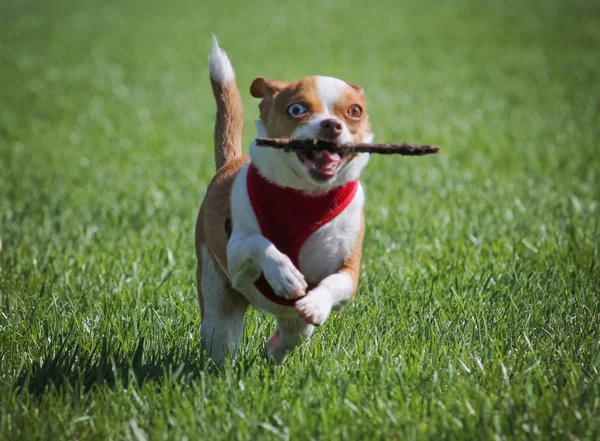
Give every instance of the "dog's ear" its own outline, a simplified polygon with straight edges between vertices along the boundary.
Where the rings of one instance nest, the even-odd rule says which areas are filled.
[[[360,94],[363,95],[364,93],[364,91],[362,87],[358,85],[348,82],[346,82],[347,84]]]
[[[264,98],[267,96],[273,96],[289,85],[282,81],[277,80],[273,80],[267,79],[263,77],[257,77],[252,83],[250,90],[251,95],[256,98]]]

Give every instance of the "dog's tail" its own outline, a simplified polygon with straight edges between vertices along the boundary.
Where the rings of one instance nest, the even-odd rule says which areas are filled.
[[[241,156],[242,152],[243,106],[239,90],[236,83],[235,73],[227,54],[219,47],[217,39],[213,35],[213,46],[209,58],[211,84],[215,98],[217,107],[214,138],[214,155],[217,170],[233,158]]]

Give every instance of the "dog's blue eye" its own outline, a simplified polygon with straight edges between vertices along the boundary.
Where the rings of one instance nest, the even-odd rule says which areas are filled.
[[[307,111],[306,107],[298,103],[294,103],[288,107],[288,113],[293,117],[298,117],[306,113]]]

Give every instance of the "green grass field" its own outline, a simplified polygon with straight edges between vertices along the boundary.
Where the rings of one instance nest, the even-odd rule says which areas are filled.
[[[3,0],[0,5],[0,440],[220,440],[381,439],[394,440],[591,440],[600,438],[600,173],[600,3],[594,0],[496,1],[318,1],[212,2]],[[296,351],[281,368],[267,364],[262,345],[275,327],[273,318],[250,311],[241,354],[219,371],[211,365],[201,349],[193,240],[195,217],[213,170],[212,151],[213,101],[208,80],[207,57],[214,31],[236,67],[246,109],[245,145],[251,141],[257,104],[247,89],[257,75],[292,80],[312,73],[336,76],[365,86],[376,139],[441,144],[441,154],[425,158],[374,157],[365,174],[367,227],[362,276],[356,301],[317,330],[309,346]]]

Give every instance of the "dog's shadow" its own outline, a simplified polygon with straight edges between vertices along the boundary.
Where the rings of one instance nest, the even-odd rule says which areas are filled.
[[[49,390],[77,389],[86,392],[98,386],[105,385],[111,388],[126,388],[134,384],[139,387],[148,382],[168,383],[173,382],[187,383],[205,374],[218,375],[222,370],[211,361],[204,350],[193,345],[168,349],[161,351],[147,349],[144,338],[140,338],[136,343],[134,348],[128,351],[112,347],[110,339],[105,337],[92,349],[86,349],[79,345],[66,342],[57,348],[50,348],[47,356],[21,368],[14,384],[17,390],[26,390],[39,397]],[[258,357],[247,354],[236,358],[236,363],[242,370],[255,364]]]

